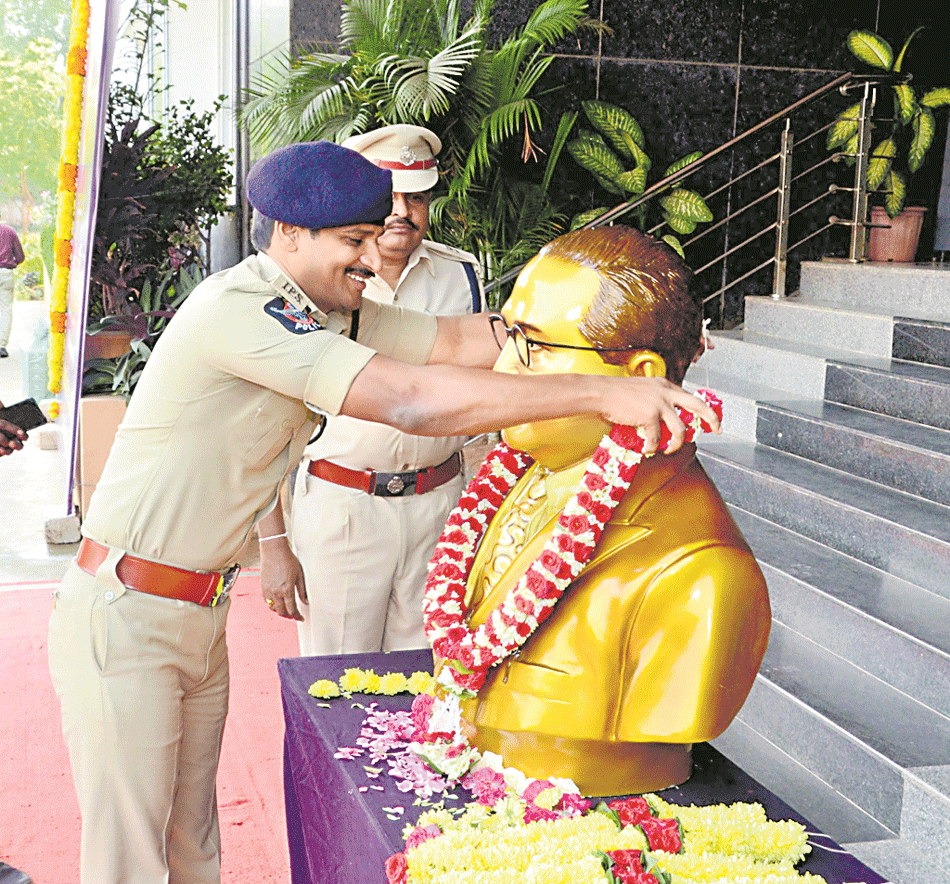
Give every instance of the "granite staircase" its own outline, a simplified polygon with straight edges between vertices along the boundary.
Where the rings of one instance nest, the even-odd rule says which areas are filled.
[[[879,874],[898,884],[950,882],[950,267],[943,265],[884,265],[823,261],[803,264],[800,294],[788,299],[748,298],[743,329],[713,333],[714,348],[689,370],[686,387],[710,386],[722,396],[725,408],[724,435],[701,441],[700,459],[732,510],[768,580],[774,618],[768,651],[753,690],[736,720],[714,745]]]

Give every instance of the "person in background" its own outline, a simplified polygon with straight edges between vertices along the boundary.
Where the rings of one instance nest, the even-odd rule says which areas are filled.
[[[221,847],[216,804],[216,776],[228,705],[229,678],[226,622],[238,556],[256,528],[261,539],[284,531],[278,491],[299,460],[322,415],[338,414],[387,423],[407,432],[462,436],[517,423],[583,412],[600,413],[606,420],[642,426],[649,450],[656,450],[664,425],[678,448],[686,434],[675,407],[682,406],[718,426],[711,409],[675,385],[652,379],[585,377],[527,378],[487,371],[498,353],[487,316],[431,316],[362,299],[368,281],[382,266],[376,242],[392,206],[392,176],[351,150],[322,140],[291,145],[264,156],[248,173],[246,193],[255,211],[251,236],[258,253],[200,283],[170,320],[140,377],[85,516],[77,555],[54,596],[47,650],[82,818],[80,884],[219,884]],[[349,339],[356,310],[361,310],[358,340]]]
[[[24,254],[21,242],[15,230],[7,224],[0,222],[0,358],[8,358],[8,347],[12,323],[12,314],[14,294],[14,271],[24,260]]]
[[[280,599],[282,610],[298,619],[300,653],[306,655],[374,652],[426,647],[421,611],[427,564],[446,519],[462,490],[461,451],[465,436],[433,437],[406,434],[383,424],[339,416],[329,419],[319,439],[308,446],[294,481],[289,535],[261,545],[262,591],[266,598]],[[368,282],[363,297],[439,315],[479,312],[481,304],[481,289],[474,255],[424,239],[428,230],[430,197],[439,177],[437,159],[442,141],[428,129],[411,125],[391,125],[352,137],[342,143],[393,174],[393,207],[377,242],[382,267]],[[304,591],[298,604],[293,593],[296,578]],[[304,571],[300,578],[293,554]]]

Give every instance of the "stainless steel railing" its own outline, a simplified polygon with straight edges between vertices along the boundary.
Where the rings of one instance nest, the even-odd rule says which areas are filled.
[[[697,282],[706,313],[719,328],[741,321],[742,297],[727,305],[728,295],[749,279],[745,293],[769,294],[776,299],[785,297],[789,286],[789,257],[824,233],[819,254],[836,256],[854,262],[866,260],[868,217],[867,173],[874,113],[879,87],[908,79],[900,76],[845,73],[714,149],[668,177],[653,184],[635,199],[619,204],[585,226],[594,227],[618,222],[652,199],[689,180],[691,188],[703,195],[708,205],[718,204],[715,220],[681,243]],[[832,105],[832,95],[858,93],[860,105],[857,146],[852,153],[826,151],[821,136],[831,127],[840,108]],[[521,270],[517,267],[486,287],[488,291],[507,285]],[[808,114],[820,114],[827,122],[810,128]],[[646,231],[663,236],[665,221]],[[760,137],[772,137],[774,146],[762,146]],[[828,205],[844,210],[822,215]],[[847,238],[833,236],[835,231],[849,230]],[[760,278],[771,268],[771,281]]]

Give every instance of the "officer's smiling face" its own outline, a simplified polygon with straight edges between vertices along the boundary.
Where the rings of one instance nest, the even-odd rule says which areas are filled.
[[[380,269],[381,263],[377,242],[383,227],[373,224],[357,224],[348,226],[322,229],[314,235],[301,229],[297,238],[297,249],[293,257],[293,278],[323,312],[338,310],[350,311],[359,308],[367,281]]]

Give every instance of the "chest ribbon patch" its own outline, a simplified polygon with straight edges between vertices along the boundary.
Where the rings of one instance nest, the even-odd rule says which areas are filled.
[[[297,308],[280,297],[276,297],[265,305],[264,309],[267,314],[272,316],[293,334],[304,334],[316,331],[323,330],[324,326],[320,325],[316,318]]]

